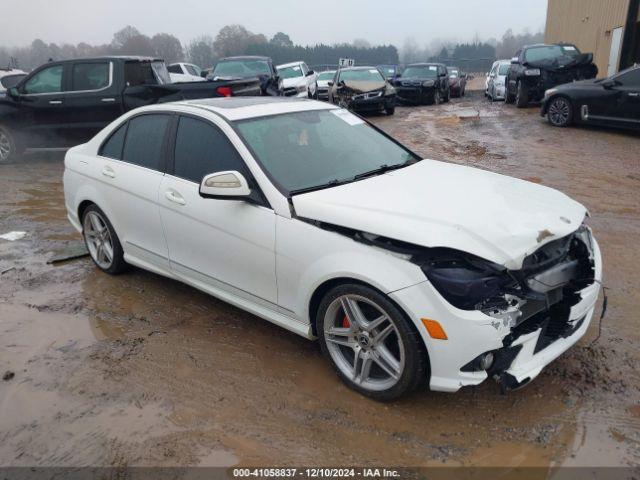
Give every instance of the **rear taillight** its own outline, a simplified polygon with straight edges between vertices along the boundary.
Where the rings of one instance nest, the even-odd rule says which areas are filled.
[[[216,91],[220,96],[225,97],[231,97],[233,92],[232,91],[231,87],[224,86],[216,87]]]

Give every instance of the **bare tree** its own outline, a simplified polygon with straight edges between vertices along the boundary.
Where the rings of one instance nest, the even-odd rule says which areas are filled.
[[[210,68],[215,62],[216,58],[213,39],[209,36],[202,36],[193,40],[187,45],[186,50],[187,57],[190,62],[198,65],[204,68]]]
[[[168,63],[172,63],[183,60],[184,56],[183,48],[177,37],[167,33],[158,33],[151,38],[151,44],[153,47],[155,56],[163,59]]]
[[[224,57],[243,54],[249,45],[267,43],[266,37],[261,34],[255,34],[247,30],[244,26],[235,24],[226,26],[221,29],[215,39],[214,44],[215,51],[218,56]]]

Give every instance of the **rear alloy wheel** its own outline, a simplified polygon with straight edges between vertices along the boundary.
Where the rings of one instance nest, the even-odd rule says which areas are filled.
[[[426,353],[416,331],[409,326],[402,313],[382,294],[366,286],[353,284],[336,287],[327,294],[319,306],[317,324],[323,352],[329,359],[341,379],[351,388],[379,400],[392,400],[415,388],[426,376]]]
[[[90,205],[83,214],[83,234],[86,246],[93,261],[100,269],[110,274],[117,274],[126,270],[128,266],[124,260],[123,251],[119,240],[111,224],[102,210],[95,205]]]
[[[572,105],[568,98],[562,96],[558,96],[551,100],[548,108],[547,115],[548,121],[553,125],[557,127],[566,127],[572,124]]]
[[[10,132],[4,128],[0,127],[0,164],[4,164],[12,162],[16,160],[19,154],[18,147],[14,135]]]

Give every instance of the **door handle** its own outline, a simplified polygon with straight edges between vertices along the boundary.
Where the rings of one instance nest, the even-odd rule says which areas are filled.
[[[628,93],[628,96],[633,97],[639,97],[640,95],[640,93]]]
[[[115,178],[115,173],[111,167],[106,166],[102,171],[102,173],[103,175],[111,178]]]
[[[49,103],[51,105],[61,105],[63,103],[62,100],[50,100]]]
[[[117,100],[114,98],[102,98],[101,101],[104,102],[114,102]]]
[[[177,192],[170,190],[169,190],[165,192],[165,197],[170,201],[177,204],[182,205],[186,205],[186,202],[184,198]]]

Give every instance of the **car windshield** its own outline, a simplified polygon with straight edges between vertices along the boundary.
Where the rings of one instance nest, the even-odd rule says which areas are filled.
[[[327,80],[331,80],[335,74],[335,71],[324,71],[326,72],[321,72],[318,76],[317,80],[322,80],[326,81]]]
[[[320,188],[331,182],[338,183],[352,181],[357,176],[382,167],[391,168],[420,160],[415,155],[377,131],[358,117],[343,109],[306,111],[250,119],[236,122],[239,133],[256,158],[274,181],[288,193],[306,189]]]
[[[394,77],[395,73],[395,68],[391,67],[382,67],[381,69],[383,74],[386,78],[390,78]]]
[[[303,75],[302,68],[298,65],[293,66],[280,68],[277,68],[278,73],[281,78],[286,79],[291,78],[302,77]]]
[[[384,79],[380,73],[375,67],[370,69],[348,70],[344,70],[340,72],[339,81],[383,81]]]
[[[546,46],[534,47],[526,49],[524,56],[524,60],[527,62],[537,62],[549,60],[553,60],[557,58],[569,56],[570,57],[574,57],[580,54],[579,50],[575,47],[570,45],[548,45]]]
[[[268,62],[264,60],[229,60],[219,62],[215,67],[213,73],[214,76],[223,77],[239,77],[243,78],[260,75],[271,75],[271,73]]]
[[[508,64],[502,64],[499,66],[498,75],[503,76],[507,75],[510,65]]]
[[[437,77],[437,66],[432,65],[430,66],[421,66],[407,67],[402,74],[402,77],[407,78],[433,78]]]
[[[169,73],[165,64],[163,61],[152,61],[151,64],[153,70],[158,80],[158,83],[163,84],[168,84],[172,83]]]

